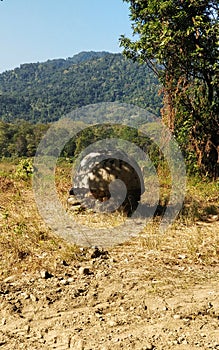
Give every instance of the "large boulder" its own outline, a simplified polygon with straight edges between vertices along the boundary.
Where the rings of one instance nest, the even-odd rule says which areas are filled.
[[[128,213],[133,212],[136,208],[144,191],[145,191],[143,177],[140,168],[135,160],[130,157],[124,152],[120,150],[113,151],[98,151],[87,154],[80,163],[79,167],[76,169],[73,181],[73,187],[70,191],[70,195],[81,202],[83,206],[95,209],[99,209],[101,211],[109,211],[122,210]]]

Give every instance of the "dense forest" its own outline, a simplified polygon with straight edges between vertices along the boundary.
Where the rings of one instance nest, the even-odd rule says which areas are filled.
[[[128,126],[104,124],[106,125],[100,125],[88,126],[83,129],[67,142],[60,155],[62,157],[67,157],[71,159],[75,158],[88,146],[92,143],[108,138],[116,138],[129,141],[131,144],[135,144],[143,149],[147,149],[147,153],[151,155],[156,164],[159,151],[155,144],[143,134],[136,129]],[[51,125],[49,124],[43,124],[39,123],[35,124],[29,122],[23,121],[17,124],[1,122],[0,120],[0,156],[5,158],[30,157],[34,157],[39,143],[43,136]],[[48,154],[53,155],[54,151],[54,145],[52,142],[51,145],[47,145]],[[62,132],[66,134],[66,129],[58,128],[54,137],[59,137]]]
[[[4,122],[0,121],[0,157],[20,157],[25,156],[30,157],[34,156],[38,145],[42,137],[49,128],[49,124],[43,124],[39,123],[37,124],[33,124],[28,122],[22,121],[16,124]]]
[[[162,98],[159,94],[160,85],[154,73],[145,65],[141,65],[123,57],[121,54],[115,54],[104,52],[83,52],[72,57],[73,58],[49,60],[43,63],[22,64],[19,68],[0,74],[0,120],[4,122],[16,123],[20,120],[24,120],[32,123],[45,123],[54,122],[67,113],[76,108],[90,104],[102,102],[106,102],[119,101],[136,105],[144,108],[158,116],[159,116],[162,103]]]

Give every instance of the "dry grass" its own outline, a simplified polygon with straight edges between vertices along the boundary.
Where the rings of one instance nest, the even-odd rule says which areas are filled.
[[[31,179],[22,180],[15,176],[16,165],[8,163],[0,163],[0,251],[1,256],[0,267],[0,273],[3,277],[8,275],[25,271],[34,271],[45,268],[53,270],[56,262],[64,259],[71,260],[79,257],[78,248],[69,244],[53,234],[38,214],[32,191]],[[218,264],[219,258],[219,222],[216,217],[219,213],[219,202],[218,198],[219,188],[219,182],[209,183],[189,180],[185,206],[179,218],[171,228],[162,236],[158,230],[159,224],[159,217],[149,223],[138,239],[140,244],[148,251],[157,251],[162,261],[175,261],[182,260],[187,264],[200,264],[211,265]],[[120,225],[125,219],[123,215],[117,213],[111,214],[102,214],[82,213],[76,216],[79,222],[93,228],[110,227]],[[67,194],[71,184],[71,164],[62,165],[57,167],[56,176],[56,183],[58,192],[63,205],[66,205]],[[165,196],[169,187],[168,183],[163,185]]]
[[[185,260],[188,263],[200,263],[212,265],[218,264],[219,258],[219,222],[211,223],[207,223],[199,222],[191,226],[187,226],[176,222],[175,226],[169,229],[163,234],[160,233],[154,224],[148,225],[142,235],[142,245],[148,250],[162,252],[165,257],[177,261],[177,259]]]
[[[29,270],[33,271],[37,269],[49,268],[53,270],[55,261],[67,258],[74,258],[77,251],[76,247],[69,246],[68,244],[58,237],[56,237],[46,225],[38,213],[34,199],[32,188],[31,179],[24,180],[20,179],[15,176],[15,166],[12,164],[1,164],[0,181],[0,252],[1,256],[0,265],[0,274],[5,275]]]
[[[121,212],[109,213],[94,213],[91,211],[83,211],[83,212],[76,214],[72,213],[73,219],[78,223],[82,225],[87,226],[92,229],[98,228],[99,229],[103,228],[103,229],[116,227],[121,225],[125,222],[126,218]]]

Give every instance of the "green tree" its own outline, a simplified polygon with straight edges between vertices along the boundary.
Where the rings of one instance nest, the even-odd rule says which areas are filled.
[[[219,47],[219,30],[218,13],[219,1],[199,0],[123,0],[130,3],[130,15],[133,25],[133,34],[137,36],[132,40],[123,36],[119,39],[124,49],[124,54],[134,60],[146,63],[155,71],[163,85],[164,95],[164,107],[162,111],[163,120],[175,134],[181,146],[184,150],[190,167],[197,167],[203,174],[218,177],[219,169],[219,61],[218,57]]]
[[[52,60],[42,63],[36,63],[24,64],[13,70],[0,74],[0,120],[5,122],[16,123],[18,119],[26,120],[32,123],[43,123],[54,122],[75,108],[94,103],[116,101],[134,104],[147,109],[151,112],[160,115],[160,111],[162,99],[157,92],[161,88],[157,78],[154,73],[145,67],[126,59],[120,54],[115,54],[88,53],[78,56],[74,64],[74,57],[66,60]],[[78,60],[81,57],[82,61]]]

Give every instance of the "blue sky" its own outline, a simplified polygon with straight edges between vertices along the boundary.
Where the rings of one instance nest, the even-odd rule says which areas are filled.
[[[129,16],[128,4],[120,0],[22,0],[5,0],[0,2],[0,44],[1,48],[0,61],[0,72],[17,67],[23,63],[43,61],[54,58],[66,58],[82,51],[98,51],[121,52],[118,41],[121,34],[131,36],[132,31]]]

